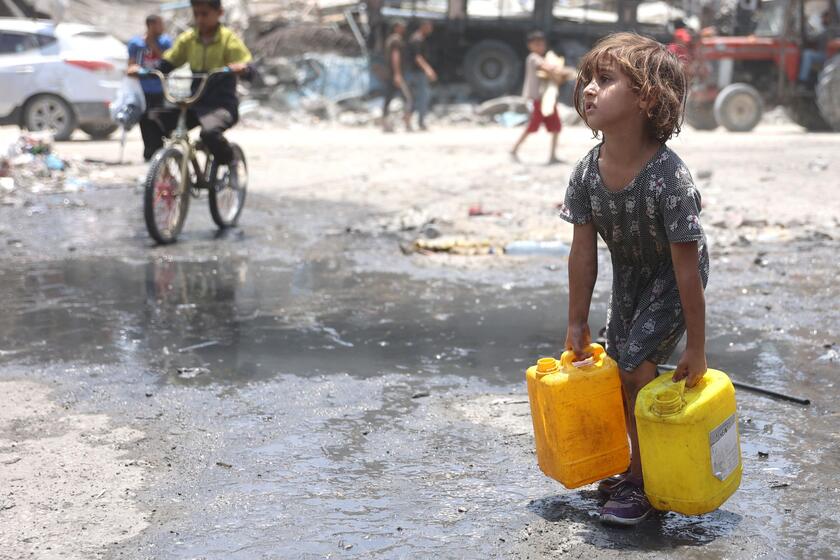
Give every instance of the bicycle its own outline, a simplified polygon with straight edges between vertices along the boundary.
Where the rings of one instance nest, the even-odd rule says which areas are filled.
[[[156,70],[140,72],[141,77],[157,76],[161,80],[164,98],[180,110],[176,128],[170,136],[152,158],[144,186],[144,218],[149,235],[159,244],[169,244],[175,242],[183,227],[189,207],[190,195],[198,199],[201,190],[208,190],[211,217],[220,229],[235,226],[243,210],[247,189],[247,165],[244,153],[239,145],[231,143],[235,156],[233,161],[237,164],[237,182],[233,184],[230,167],[217,164],[206,146],[190,137],[187,121],[188,110],[202,97],[211,76],[230,72],[227,68],[208,73],[185,76],[167,76]],[[201,79],[192,95],[181,97],[171,94],[168,79]],[[220,179],[219,170],[227,168]]]

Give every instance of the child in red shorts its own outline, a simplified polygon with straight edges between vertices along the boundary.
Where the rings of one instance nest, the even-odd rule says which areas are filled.
[[[528,135],[537,132],[542,124],[552,136],[549,164],[560,162],[556,155],[557,142],[562,126],[560,118],[555,104],[550,115],[543,114],[541,107],[541,101],[548,80],[540,79],[538,71],[549,72],[555,70],[551,64],[547,63],[545,57],[547,49],[545,35],[539,31],[535,31],[528,34],[527,43],[530,53],[526,59],[525,77],[522,96],[532,102],[532,110],[530,120],[527,126],[513,148],[511,154],[514,160],[518,162],[518,151]]]

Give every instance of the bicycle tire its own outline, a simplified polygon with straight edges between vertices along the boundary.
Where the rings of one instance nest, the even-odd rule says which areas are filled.
[[[220,229],[231,227],[236,225],[244,207],[247,191],[248,175],[247,162],[243,151],[239,145],[232,143],[232,148],[235,154],[235,159],[239,164],[239,183],[238,188],[233,188],[230,184],[228,166],[218,166],[216,173],[216,179],[215,184],[209,187],[209,205],[212,219]],[[235,206],[227,207],[229,202],[235,202]]]
[[[183,227],[189,207],[190,191],[189,171],[187,175],[187,183],[182,193],[172,192],[173,185],[177,191],[181,181],[171,181],[163,184],[164,179],[159,177],[163,173],[177,169],[179,176],[181,172],[181,164],[184,156],[182,151],[174,147],[167,147],[158,151],[153,158],[149,167],[144,188],[144,217],[148,233],[158,244],[170,244],[175,242]],[[178,205],[174,212],[174,220],[169,227],[160,227],[157,219],[156,206],[161,200],[166,204],[171,204],[173,199]],[[175,162],[171,167],[168,162]]]

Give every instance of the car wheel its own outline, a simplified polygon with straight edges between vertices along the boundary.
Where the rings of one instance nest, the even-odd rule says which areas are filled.
[[[521,64],[516,52],[506,43],[496,40],[484,40],[472,46],[467,52],[464,61],[464,70],[465,78],[472,87],[475,93],[484,98],[496,97],[510,92],[519,81]]]
[[[714,115],[717,122],[731,132],[748,132],[754,129],[760,121],[763,113],[763,102],[760,94],[752,85],[741,83],[735,83],[726,87],[717,95],[714,105]]]
[[[54,134],[55,140],[60,141],[68,140],[71,136],[76,127],[76,116],[71,106],[60,97],[48,94],[42,94],[34,97],[27,102],[24,109],[22,123],[24,128],[31,131],[48,131]]]
[[[119,127],[119,125],[112,123],[106,123],[104,124],[84,124],[79,126],[79,128],[93,139],[96,140],[104,140],[109,138]]]

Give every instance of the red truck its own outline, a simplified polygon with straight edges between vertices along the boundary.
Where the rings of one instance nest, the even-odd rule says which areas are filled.
[[[774,0],[763,3],[758,13],[757,26],[753,35],[736,37],[703,37],[696,46],[692,66],[694,78],[685,118],[694,128],[710,130],[720,125],[731,131],[744,132],[751,130],[757,125],[766,109],[781,105],[792,120],[810,131],[840,130],[840,48],[838,6],[835,0]],[[809,62],[809,68],[801,75],[801,64]]]

